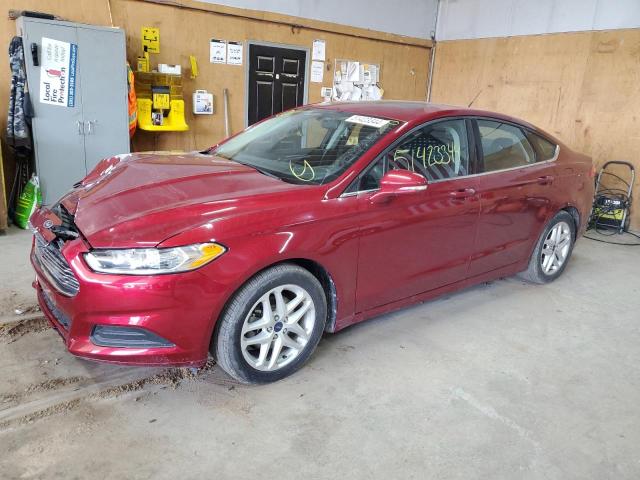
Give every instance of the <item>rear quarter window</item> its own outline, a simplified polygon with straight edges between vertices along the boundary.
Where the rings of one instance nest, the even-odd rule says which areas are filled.
[[[553,159],[556,153],[557,145],[538,135],[534,133],[530,133],[530,140],[534,147],[538,153],[537,157],[537,161],[547,161]]]
[[[524,133],[520,128],[505,122],[494,120],[478,119],[477,124],[480,135],[484,167],[485,172],[497,171],[534,164],[536,161],[536,156],[533,148]]]

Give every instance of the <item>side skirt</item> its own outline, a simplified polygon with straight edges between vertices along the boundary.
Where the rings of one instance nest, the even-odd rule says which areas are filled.
[[[442,287],[396,301],[355,314],[354,316],[339,320],[336,324],[335,332],[370,318],[394,311],[411,305],[433,299],[442,295],[464,289],[480,283],[486,282],[506,277],[512,276],[526,269],[526,265],[521,262],[520,262],[476,276]]]

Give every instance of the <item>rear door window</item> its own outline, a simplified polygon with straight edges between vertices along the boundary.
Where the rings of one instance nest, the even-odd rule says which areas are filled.
[[[487,172],[503,170],[532,164],[536,162],[536,157],[535,152],[531,144],[522,130],[515,126],[504,122],[482,119],[478,119],[477,124],[480,136],[482,150],[484,162],[484,171]]]

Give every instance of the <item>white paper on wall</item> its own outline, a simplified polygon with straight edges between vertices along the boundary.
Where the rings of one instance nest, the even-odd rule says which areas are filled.
[[[326,45],[324,40],[317,39],[313,41],[312,56],[312,60],[325,61],[325,47]]]
[[[383,91],[378,84],[379,78],[380,66],[376,64],[364,63],[359,61],[342,59],[336,59],[333,77],[333,92],[332,99],[339,101],[355,101],[378,100],[382,98]]]
[[[352,91],[351,94],[350,100],[354,101],[358,101],[361,100],[363,90],[356,86],[354,86]]]
[[[243,44],[240,42],[231,42],[231,41],[227,43],[227,64],[234,65],[242,65],[243,61]]]
[[[310,81],[316,83],[322,83],[323,81],[324,66],[324,62],[313,60],[311,67],[311,77]]]
[[[371,83],[378,83],[379,81],[378,74],[379,70],[377,66],[370,63],[369,68],[371,79]]]
[[[227,53],[227,48],[226,41],[222,40],[210,39],[210,62],[213,63],[223,64],[226,63]]]
[[[359,62],[348,62],[347,69],[347,80],[351,82],[359,82],[360,80],[360,66]]]

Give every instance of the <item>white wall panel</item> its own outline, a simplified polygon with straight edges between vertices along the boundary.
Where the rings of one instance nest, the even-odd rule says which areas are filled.
[[[435,22],[437,7],[437,0],[199,0],[208,3],[220,4],[235,7],[272,12],[330,22],[419,38],[429,38],[435,27]]]
[[[518,31],[524,34],[535,34],[540,32],[546,30],[552,18],[555,0],[539,0],[535,1],[527,0],[518,0],[513,3],[514,7],[510,25],[509,24],[510,31]],[[505,32],[503,34],[499,36],[505,36]]]
[[[441,0],[437,29],[437,40],[445,40],[496,37],[577,31],[616,29],[621,28],[640,28],[640,0]]]
[[[640,16],[640,0],[607,0],[609,1],[599,0],[594,25],[597,30],[620,28],[633,28],[638,27]],[[614,3],[617,8],[610,8]]]
[[[597,4],[599,0],[556,0],[554,3],[553,13],[551,17],[550,22],[545,31],[539,33],[547,33],[569,31],[584,31],[593,29],[594,20]],[[611,4],[616,3],[616,0],[606,0]]]

